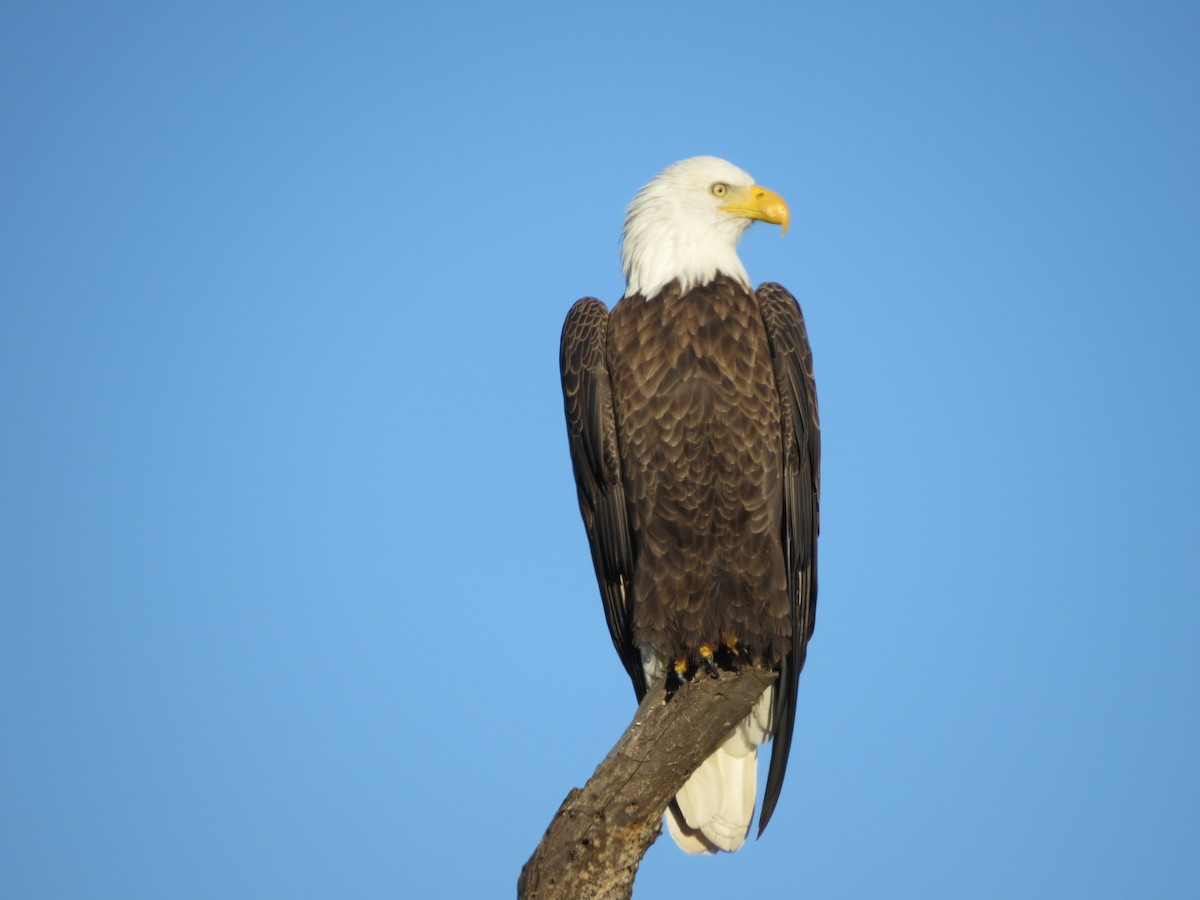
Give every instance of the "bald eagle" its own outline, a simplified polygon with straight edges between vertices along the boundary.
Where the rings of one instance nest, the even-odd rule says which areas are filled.
[[[775,283],[753,288],[736,250],[741,235],[756,220],[788,227],[789,211],[783,199],[725,160],[699,156],[672,165],[642,188],[628,207],[621,243],[626,292],[611,312],[597,298],[581,298],[569,311],[562,334],[560,362],[570,449],[578,496],[611,638],[639,699],[664,672],[675,684],[707,669],[734,668],[746,661],[773,667],[780,677],[678,793],[664,817],[673,839],[689,854],[736,850],[745,842],[754,814],[758,744],[774,738],[758,834],[773,814],[783,781],[794,724],[798,679],[814,627],[819,484],[819,424],[811,355],[802,314],[792,295]]]

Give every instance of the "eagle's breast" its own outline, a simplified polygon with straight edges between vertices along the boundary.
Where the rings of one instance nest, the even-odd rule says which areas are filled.
[[[637,562],[633,582],[634,642],[666,661],[693,653],[701,643],[719,644],[736,637],[755,657],[776,661],[789,650],[791,626],[780,537],[781,495],[781,411],[766,333],[755,296],[733,278],[722,277],[682,295],[674,283],[649,300],[636,296],[622,300],[611,313],[608,350],[616,423]]]

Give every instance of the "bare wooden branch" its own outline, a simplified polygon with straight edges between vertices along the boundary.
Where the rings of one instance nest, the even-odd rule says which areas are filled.
[[[648,691],[633,720],[582,790],[575,788],[567,795],[531,858],[524,867],[517,885],[520,900],[624,900],[631,897],[634,878],[643,855],[659,834],[666,807],[690,775],[750,711],[756,701],[775,679],[777,673],[749,666],[736,673],[722,673],[720,678],[700,678],[676,690],[669,701],[662,681]]]

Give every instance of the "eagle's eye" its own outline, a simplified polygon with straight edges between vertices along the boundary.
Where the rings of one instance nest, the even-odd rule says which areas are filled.
[[[719,182],[712,184],[710,191],[712,195],[719,198],[725,196],[728,192],[729,188],[727,184]]]

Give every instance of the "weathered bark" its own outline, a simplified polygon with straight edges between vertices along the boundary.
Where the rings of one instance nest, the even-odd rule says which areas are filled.
[[[534,853],[523,868],[518,884],[518,897],[524,900],[618,900],[631,897],[634,878],[643,855],[660,833],[664,810],[688,777],[750,711],[758,697],[776,679],[776,673],[749,666],[736,673],[722,673],[720,678],[699,678],[675,691],[669,700],[662,681],[648,691],[630,725],[582,790],[572,789],[557,812]]]

